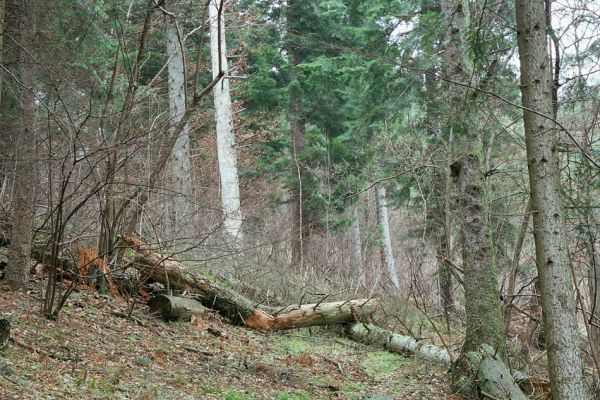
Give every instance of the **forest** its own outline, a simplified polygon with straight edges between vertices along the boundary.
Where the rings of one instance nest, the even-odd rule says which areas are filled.
[[[600,135],[600,2],[591,0],[0,0],[0,399],[223,399],[228,400],[393,399],[600,399]]]

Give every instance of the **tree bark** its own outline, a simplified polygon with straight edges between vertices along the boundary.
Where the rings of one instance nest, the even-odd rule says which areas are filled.
[[[377,210],[379,227],[380,228],[382,244],[381,247],[382,260],[387,272],[389,278],[393,286],[396,290],[400,289],[396,266],[393,251],[389,226],[388,210],[386,196],[386,190],[382,183],[378,183],[376,186]]]
[[[205,314],[208,310],[198,301],[190,298],[160,295],[152,298],[148,303],[151,312],[159,315],[166,320],[175,320],[180,319],[189,321],[192,316],[197,316]]]
[[[174,232],[175,247],[179,252],[191,247],[188,243],[196,234],[192,217],[193,213],[191,199],[192,195],[191,184],[191,171],[189,147],[190,143],[189,134],[189,127],[186,123],[179,133],[173,147],[171,157],[175,196],[174,200],[175,228]],[[166,20],[166,29],[168,68],[168,81],[170,116],[170,133],[175,135],[177,125],[185,115],[186,107],[186,79],[183,40],[179,35],[175,18],[167,15]]]
[[[304,54],[298,45],[296,36],[302,28],[301,23],[302,3],[295,0],[288,0],[288,7],[286,17],[288,25],[287,49],[292,63],[290,71],[290,82],[288,90],[288,117],[290,124],[290,131],[292,146],[293,168],[298,182],[290,188],[292,216],[291,238],[292,256],[292,267],[300,270],[304,269],[308,247],[308,227],[303,208],[304,195],[303,178],[305,174],[305,169],[301,159],[302,151],[305,145],[305,120],[303,106],[303,92],[298,76],[298,70],[304,59]]]
[[[348,330],[348,335],[355,340],[364,343],[382,346],[389,351],[402,353],[407,352],[413,353],[418,357],[439,363],[446,364],[450,364],[452,360],[452,356],[447,350],[440,347],[419,342],[411,337],[398,334],[370,324],[357,323],[350,326]]]
[[[514,300],[516,279],[518,271],[520,256],[529,223],[531,211],[531,198],[529,198],[523,218],[520,227],[514,249],[514,253],[511,262],[511,269],[509,275],[509,282],[507,292],[507,297],[504,308],[505,334],[509,331],[510,324],[511,320],[512,310],[511,306]]]
[[[524,124],[533,215],[533,222],[538,273],[540,283],[549,373],[553,397],[560,399],[587,399],[583,383],[582,364],[579,350],[575,303],[560,196],[559,170],[559,158],[557,146],[557,128],[553,119],[553,86],[547,46],[547,30],[544,0],[517,0],[516,7],[517,32],[520,64],[522,101],[524,108]]]
[[[459,203],[458,210],[460,217],[461,231],[463,246],[463,253],[465,300],[467,319],[465,342],[463,346],[462,353],[477,351],[482,344],[487,344],[496,348],[502,359],[505,355],[505,345],[497,279],[490,257],[490,245],[487,233],[486,218],[486,208],[484,204],[484,186],[483,175],[480,169],[480,159],[474,154],[469,154],[451,166],[453,176],[457,182]]]
[[[470,371],[473,375],[472,380],[476,382],[478,391],[485,394],[487,398],[513,400],[523,400],[527,399],[513,378],[510,372],[492,348],[483,344],[478,350],[467,353],[468,362],[470,366]],[[389,351],[401,353],[411,353],[420,358],[442,364],[450,364],[453,357],[446,349],[416,341],[414,338],[394,333],[370,324],[357,323],[350,326],[347,331],[349,336],[355,340],[364,343],[381,346]]]
[[[234,245],[239,246],[243,243],[242,224],[242,215],[240,200],[236,152],[228,74],[228,64],[226,54],[226,45],[223,12],[224,0],[211,0],[209,7],[211,60],[213,79],[222,71],[225,76],[213,90],[215,110],[218,160],[221,186],[221,197],[224,216],[223,222],[225,231]]]
[[[19,46],[19,78],[18,91],[20,110],[20,115],[18,125],[14,127],[17,132],[15,143],[15,151],[16,161],[13,204],[13,218],[12,239],[10,248],[9,261],[6,271],[6,282],[12,289],[26,289],[28,285],[31,262],[31,247],[32,243],[35,190],[31,186],[37,182],[36,145],[35,127],[37,108],[37,103],[35,95],[35,87],[37,78],[36,51],[35,37],[36,33],[36,0],[9,1],[7,3],[7,11],[14,16],[10,21],[18,23],[19,37],[12,40],[11,46]]]
[[[505,358],[506,352],[496,268],[494,266],[488,229],[488,214],[485,199],[485,184],[482,164],[483,150],[479,135],[478,122],[471,99],[471,94],[464,88],[457,86],[450,88],[448,98],[449,107],[445,123],[449,132],[456,132],[457,150],[454,161],[450,165],[451,175],[457,186],[458,211],[464,272],[465,305],[467,322],[464,343],[459,358],[454,366],[453,380],[455,389],[460,389],[461,393],[472,397],[476,392],[476,384],[473,366],[469,361],[469,354],[476,352],[485,344],[493,347],[501,360]],[[469,3],[464,0],[442,0],[441,4],[445,23],[445,28],[448,34],[443,47],[443,70],[445,75],[469,83],[474,75],[466,36],[470,23]]]
[[[358,211],[358,207],[355,205],[351,207],[351,218],[352,220],[349,235],[350,242],[353,271],[357,281],[357,289],[365,285],[365,275],[363,266],[362,245]]]

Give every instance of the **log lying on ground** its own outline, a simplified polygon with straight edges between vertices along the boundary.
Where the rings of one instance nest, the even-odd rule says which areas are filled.
[[[496,353],[492,347],[484,344],[481,347],[479,352],[469,352],[466,356],[468,360],[470,368],[474,371],[475,381],[479,394],[480,392],[485,398],[513,400],[526,400],[527,398],[515,381],[510,372],[502,361],[496,355]]]
[[[378,303],[377,299],[364,299],[327,303],[322,303],[289,307],[274,315],[256,307],[252,301],[236,292],[209,280],[189,270],[176,261],[163,256],[147,245],[136,239],[129,237],[123,237],[122,242],[138,254],[133,264],[143,275],[161,283],[172,289],[187,290],[197,295],[192,296],[197,299],[205,306],[219,311],[234,323],[246,326],[261,331],[270,331],[312,326],[348,323],[359,321],[368,321],[377,309]]]
[[[348,332],[349,336],[358,341],[364,343],[382,346],[390,351],[402,353],[405,352],[410,352],[421,358],[439,363],[450,364],[452,360],[451,356],[447,350],[437,346],[421,343],[410,337],[391,332],[371,324],[357,323],[349,327]]]
[[[358,299],[354,300],[302,305],[294,307],[290,310],[289,306],[283,313],[274,316],[272,327],[273,330],[278,330],[305,327],[342,324],[353,323],[359,321],[368,322],[374,314],[378,307],[378,303],[377,299]]]
[[[480,393],[488,398],[499,399],[523,400],[527,398],[521,390],[502,361],[498,359],[490,346],[483,345],[479,352],[468,353],[467,357],[471,374]],[[411,337],[400,335],[378,327],[361,323],[356,323],[349,327],[348,332],[349,336],[358,341],[369,344],[380,345],[390,351],[403,353],[410,352],[421,358],[448,365],[453,361],[450,354],[447,350],[437,346],[420,343]]]
[[[176,319],[190,320],[192,316],[197,316],[205,314],[208,310],[198,301],[190,298],[160,295],[152,298],[148,303],[151,313],[154,313],[158,314],[167,320],[178,320]]]

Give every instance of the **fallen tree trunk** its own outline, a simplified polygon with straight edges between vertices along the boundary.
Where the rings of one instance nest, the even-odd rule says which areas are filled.
[[[287,308],[286,312],[275,316],[272,325],[274,330],[278,330],[304,327],[330,325],[353,323],[359,321],[368,322],[374,314],[378,306],[378,301],[375,299],[358,299],[346,301],[301,305],[293,309]]]
[[[152,298],[148,303],[151,313],[155,313],[160,315],[167,320],[178,320],[176,319],[190,320],[192,316],[197,316],[205,314],[208,310],[199,301],[189,298],[173,296],[160,295]]]
[[[204,306],[218,310],[234,323],[262,331],[270,331],[304,327],[349,323],[360,321],[367,322],[377,309],[378,303],[377,299],[364,299],[287,307],[275,315],[258,308],[251,300],[230,289],[224,287],[201,276],[184,267],[177,261],[164,257],[147,245],[136,239],[129,237],[123,237],[122,242],[138,254],[132,266],[141,271],[143,277],[148,277],[163,284],[172,289],[186,290],[195,293],[193,297],[199,300]]]
[[[470,352],[467,356],[471,376],[479,392],[486,398],[498,399],[523,400],[527,399],[504,364],[495,354],[491,347],[484,345],[479,352]],[[369,324],[357,323],[349,327],[348,332],[350,337],[363,343],[379,345],[390,351],[403,353],[409,352],[421,358],[448,365],[453,361],[451,354],[445,349],[436,346],[421,343],[410,337],[398,334]]]
[[[364,343],[378,345],[382,346],[390,351],[399,353],[408,352],[412,353],[421,358],[427,359],[438,363],[449,364],[453,361],[450,354],[447,350],[437,346],[420,343],[411,337],[400,335],[370,324],[356,323],[351,326],[348,330],[349,336],[358,341]]]
[[[478,352],[468,352],[467,357],[469,367],[473,374],[478,392],[485,398],[513,400],[527,400],[527,398],[515,381],[510,372],[491,346],[483,344]]]

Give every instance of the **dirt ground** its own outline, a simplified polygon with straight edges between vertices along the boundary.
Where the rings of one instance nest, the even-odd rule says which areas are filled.
[[[364,346],[325,329],[297,330],[280,333],[264,334],[227,324],[216,313],[188,322],[163,322],[148,315],[146,306],[137,304],[132,314],[134,318],[126,318],[127,302],[88,291],[81,291],[72,295],[57,321],[50,321],[39,313],[40,301],[35,293],[23,294],[3,290],[0,294],[0,318],[8,319],[12,326],[12,340],[0,356],[0,399],[223,399],[227,400],[258,399],[298,400],[308,399],[450,399],[447,389],[449,385],[445,368],[400,355]]]

